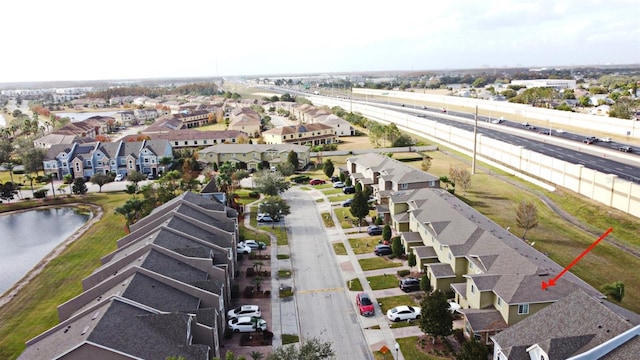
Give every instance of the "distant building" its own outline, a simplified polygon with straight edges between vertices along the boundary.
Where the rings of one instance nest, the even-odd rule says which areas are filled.
[[[291,144],[315,146],[334,143],[336,139],[336,135],[332,126],[321,124],[314,124],[303,124],[288,126],[274,128],[263,132],[263,140],[268,144]]]

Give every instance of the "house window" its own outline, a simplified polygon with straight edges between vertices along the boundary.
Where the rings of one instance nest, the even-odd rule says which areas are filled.
[[[400,184],[400,189],[408,189],[408,184],[406,183],[402,183],[404,184]]]
[[[524,315],[529,313],[529,304],[522,304],[518,305],[518,315]]]
[[[194,145],[197,145],[198,143],[198,141],[196,140],[194,140]],[[206,141],[205,142],[206,144]]]
[[[75,167],[75,171],[78,172],[80,171],[80,168],[78,163],[76,163]]]
[[[472,283],[471,285],[471,293],[474,294],[475,294],[475,287]]]
[[[147,158],[145,158],[144,161],[144,163],[149,163],[149,159]]]
[[[178,140],[177,142],[176,140],[174,143],[175,146],[178,146],[179,144]]]
[[[203,142],[204,144],[208,144],[208,141],[207,140],[203,140]]]
[[[448,260],[451,260],[452,258],[452,256],[450,252],[448,255]]]
[[[154,164],[155,163],[155,159],[151,159],[151,163]]]
[[[497,300],[497,304],[498,308],[501,308],[502,302],[500,297],[498,297]]]
[[[185,146],[188,145],[188,141],[184,141],[184,144]]]

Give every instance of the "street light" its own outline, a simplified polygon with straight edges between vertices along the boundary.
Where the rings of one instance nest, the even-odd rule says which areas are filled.
[[[399,359],[399,352],[400,346],[396,341],[395,345],[396,355],[396,359]]]

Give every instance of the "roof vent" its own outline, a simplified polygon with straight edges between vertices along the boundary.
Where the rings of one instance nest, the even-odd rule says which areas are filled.
[[[540,270],[538,273],[538,276],[548,276],[549,274],[549,272],[548,271],[543,269],[544,270]]]
[[[101,311],[96,311],[93,316],[92,319],[93,320],[94,320],[99,316],[100,312]]]

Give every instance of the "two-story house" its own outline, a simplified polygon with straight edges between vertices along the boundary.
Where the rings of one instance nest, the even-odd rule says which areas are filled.
[[[332,127],[324,124],[300,124],[275,128],[262,132],[263,140],[268,144],[291,144],[315,146],[334,143],[336,139],[335,133]]]
[[[270,144],[226,144],[226,143],[208,147],[198,152],[198,158],[200,162],[207,164],[211,164],[215,163],[219,165],[227,161],[237,164],[237,168],[251,170],[266,169],[287,162],[290,151],[294,151],[297,155],[299,163],[299,167],[303,167],[310,162],[310,147],[291,144],[268,145]]]
[[[262,130],[262,126],[260,114],[248,107],[236,107],[229,114],[230,124],[229,122],[228,130],[233,130],[245,132],[252,137],[259,137]]]

